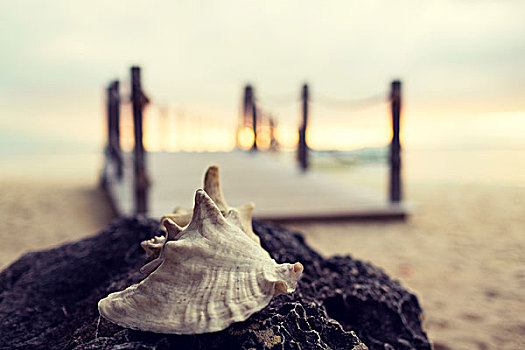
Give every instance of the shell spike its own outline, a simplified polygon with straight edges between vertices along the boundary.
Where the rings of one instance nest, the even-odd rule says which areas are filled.
[[[166,241],[166,237],[162,236],[156,236],[152,238],[152,239],[141,242],[141,246],[149,257],[153,257],[154,258],[158,257],[162,247]]]
[[[215,165],[211,165],[207,170],[205,175],[204,184],[204,188],[205,192],[209,195],[221,211],[226,212],[229,207],[227,204],[220,186],[219,173],[219,168]]]
[[[294,269],[295,275],[296,273],[299,277],[301,275],[304,269],[304,267],[300,262],[296,262],[294,265]]]
[[[159,267],[162,262],[162,260],[158,258],[151,261],[145,265],[140,268],[140,272],[144,274],[148,275],[154,271]]]
[[[162,246],[158,255],[156,258],[140,268],[140,272],[147,275],[151,274],[154,271],[160,266],[164,259],[165,252],[167,241],[168,243],[168,238],[166,238],[166,239],[162,245]]]
[[[220,210],[207,193],[204,190],[200,189],[196,191],[195,198],[195,202],[193,214],[191,221],[189,225],[186,230],[190,231],[194,229],[198,229],[206,221],[211,219],[215,222],[220,225],[226,224],[226,221]]]
[[[176,224],[171,218],[167,217],[163,217],[162,221],[162,225],[166,228],[167,232],[166,236],[168,241],[171,240],[176,240],[181,236],[183,229],[183,228]]]

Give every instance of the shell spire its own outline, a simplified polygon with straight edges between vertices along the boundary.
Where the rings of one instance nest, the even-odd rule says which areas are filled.
[[[253,203],[248,203],[235,208],[228,205],[226,201],[220,185],[219,170],[218,166],[212,165],[207,170],[204,177],[204,190],[225,217],[231,209],[235,209],[239,214],[239,219],[236,223],[246,235],[256,242],[260,244],[260,239],[254,232],[252,226],[252,216],[255,207]],[[160,220],[163,221],[168,218],[177,224],[182,227],[189,225],[196,208],[192,211],[183,208],[177,207],[172,214],[166,215]]]

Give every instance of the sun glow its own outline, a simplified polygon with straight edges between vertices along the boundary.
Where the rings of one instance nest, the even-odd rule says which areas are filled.
[[[283,148],[288,149],[295,148],[297,144],[298,140],[298,130],[290,126],[286,126],[277,126],[275,130],[275,136],[279,144]]]
[[[252,147],[254,140],[254,133],[252,129],[248,127],[244,127],[238,131],[238,145],[239,145],[241,149],[248,150]]]
[[[459,139],[466,138],[465,144],[489,146],[500,145],[511,147],[524,144],[517,141],[524,130],[524,112],[517,112],[453,114],[459,120],[462,115],[469,127],[458,130],[451,128],[448,122],[439,122],[442,111],[433,111],[430,121],[412,117],[414,112],[405,119],[403,114],[401,129],[401,144],[406,147],[417,147],[421,145],[434,145],[441,144],[453,137]],[[168,151],[172,152],[183,151],[189,152],[222,151],[231,151],[237,146],[245,150],[251,149],[254,139],[253,130],[248,126],[235,131],[231,123],[214,119],[188,120],[182,123],[175,118],[163,120],[147,109],[144,115],[143,142],[147,151]],[[382,112],[364,118],[354,120],[350,123],[345,120],[329,124],[313,118],[307,130],[307,144],[314,149],[328,149],[349,150],[367,147],[376,147],[388,144],[392,137],[391,117]],[[297,148],[298,136],[298,128],[291,124],[282,124],[275,126],[274,136],[281,149],[289,150]],[[134,145],[133,124],[130,107],[123,106],[121,117],[121,148],[125,151],[132,151]],[[260,150],[269,149],[271,142],[269,126],[261,125],[257,133],[257,145]]]

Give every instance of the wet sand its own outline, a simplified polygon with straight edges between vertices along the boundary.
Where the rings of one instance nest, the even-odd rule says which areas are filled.
[[[418,184],[408,187],[408,197],[418,205],[413,216],[405,223],[366,223],[296,224],[287,226],[304,233],[308,242],[324,255],[348,254],[381,267],[415,293],[419,297],[425,312],[424,324],[437,350],[450,349],[525,349],[525,238],[525,188],[483,185],[439,184]],[[11,179],[0,181],[0,266],[5,267],[19,257],[23,252],[50,247],[96,233],[112,219],[113,213],[104,196],[91,182],[37,181]]]

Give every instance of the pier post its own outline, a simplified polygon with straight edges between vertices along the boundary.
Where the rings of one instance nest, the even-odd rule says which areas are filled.
[[[306,171],[309,165],[308,158],[308,146],[306,140],[306,136],[308,120],[308,111],[309,95],[309,91],[308,84],[304,84],[302,88],[301,98],[302,100],[302,123],[299,129],[299,135],[297,155],[298,159],[299,165],[302,171]]]
[[[121,149],[120,138],[120,101],[119,82],[120,81],[116,80],[111,83],[110,88],[111,101],[110,110],[110,126],[111,131],[110,140],[110,147],[112,154],[113,158],[116,162],[117,166],[117,174],[119,181],[122,177],[123,173],[123,166]]]
[[[101,173],[100,184],[101,188],[106,189],[109,181],[108,176],[108,170],[111,165],[112,159],[112,155],[111,144],[113,130],[112,127],[112,90],[112,84],[109,84],[106,90],[106,113],[107,137],[106,144],[104,150],[104,166]]]
[[[245,126],[251,124],[253,132],[254,139],[252,144],[251,151],[258,151],[257,138],[257,107],[255,101],[255,96],[253,87],[250,85],[246,85],[245,89],[244,98],[244,120]],[[251,121],[249,117],[251,113]]]
[[[251,151],[256,151],[258,150],[257,139],[257,109],[255,101],[252,94],[252,104],[251,102],[252,110],[252,121],[253,133],[254,137],[252,146]]]
[[[391,102],[392,120],[392,128],[393,132],[390,147],[390,203],[399,203],[402,199],[401,176],[401,155],[400,132],[401,99],[401,81],[397,80],[392,82],[391,87],[391,94],[390,98]]]
[[[139,67],[135,66],[131,68],[131,81],[132,87],[131,96],[133,113],[134,135],[134,181],[135,203],[135,214],[144,215],[147,211],[147,192],[149,183],[146,171],[145,156],[145,151],[143,143],[143,108],[149,101],[143,92],[141,86],[140,71]]]
[[[242,130],[246,127],[252,126],[253,133],[254,137],[253,142],[251,147],[251,151],[258,151],[257,140],[257,108],[256,106],[253,87],[249,84],[244,87],[243,106],[243,112],[241,125],[239,126],[239,130]],[[239,144],[239,139],[237,134],[237,144]]]
[[[113,145],[114,131],[114,118],[113,114],[114,110],[113,105],[114,104],[113,100],[114,96],[113,91],[113,82],[108,85],[106,92],[106,104],[107,110],[106,108],[107,120],[107,143],[106,148],[107,155],[111,158],[113,155],[113,149],[114,143]]]
[[[106,161],[102,176],[101,183],[103,187],[106,187],[109,180],[108,177],[108,169],[112,168],[115,163],[117,174],[117,178],[119,181],[122,177],[122,158],[120,144],[120,127],[119,125],[120,111],[119,83],[116,79],[109,84],[106,90],[106,103],[107,125],[107,142],[105,152]]]
[[[241,124],[241,128],[247,127],[251,122],[250,123],[249,117],[249,113],[251,113],[251,107],[253,90],[251,84],[247,84],[244,89],[243,102],[243,111]]]

